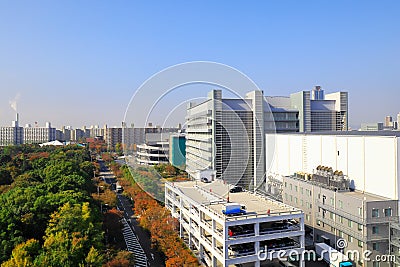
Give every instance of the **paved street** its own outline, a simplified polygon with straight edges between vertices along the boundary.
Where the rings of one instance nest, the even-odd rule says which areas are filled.
[[[139,226],[139,224],[134,217],[132,202],[129,198],[119,193],[117,194],[118,204],[118,209],[122,211],[124,216],[123,224],[124,224],[123,232],[128,251],[132,251],[134,253],[136,262],[135,266],[146,266],[148,265],[141,265],[146,261],[149,266],[155,266],[160,267],[165,266],[165,261],[163,255],[151,248],[151,242],[149,234],[145,230]],[[104,163],[100,163],[101,169],[100,175],[104,180],[108,184],[114,184],[117,182],[113,174],[107,168]]]

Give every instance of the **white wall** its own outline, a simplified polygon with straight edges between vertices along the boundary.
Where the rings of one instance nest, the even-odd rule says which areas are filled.
[[[396,136],[362,136],[352,135],[342,136],[327,135],[279,134],[275,135],[275,151],[272,163],[269,172],[281,175],[290,175],[298,171],[312,173],[318,165],[328,166],[341,171],[353,181],[356,189],[370,193],[394,199],[399,199],[400,186],[398,182],[399,179],[398,166],[400,166],[400,145]]]

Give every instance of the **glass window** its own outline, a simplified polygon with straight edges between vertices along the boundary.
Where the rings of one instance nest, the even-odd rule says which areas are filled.
[[[379,229],[378,226],[373,226],[372,229],[372,233],[374,234],[378,234],[379,233]]]
[[[349,242],[353,242],[353,237],[349,235],[348,236],[348,240]]]
[[[351,225],[353,225],[351,220],[348,220],[348,226],[351,227],[353,226]]]
[[[298,190],[298,186],[296,184],[295,189],[296,193]]]
[[[362,216],[362,209],[360,206],[358,209],[358,215],[361,216]]]
[[[331,196],[330,201],[331,205],[334,205],[334,200]]]
[[[379,244],[375,242],[373,242],[372,245],[373,250],[378,250],[379,248]]]
[[[360,224],[358,224],[358,230],[361,231],[362,231],[362,225]]]
[[[342,208],[343,208],[343,201],[339,200],[338,204],[339,202],[339,207]]]
[[[379,210],[377,209],[372,209],[372,217],[379,217]]]
[[[386,208],[388,209],[384,209],[384,215],[385,217],[389,217],[392,216],[392,209],[390,208]]]
[[[287,188],[287,182],[285,182],[285,188]]]
[[[363,246],[363,242],[359,240],[358,241],[358,246],[362,248]]]
[[[295,204],[299,203],[298,202],[298,200],[296,196],[294,199]]]

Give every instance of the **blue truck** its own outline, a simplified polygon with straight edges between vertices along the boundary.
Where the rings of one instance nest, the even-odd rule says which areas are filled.
[[[225,209],[223,210],[222,211],[223,214],[229,216],[238,215],[242,215],[246,214],[246,210],[242,208],[242,206],[240,204],[236,203],[228,203],[226,204],[225,205]]]

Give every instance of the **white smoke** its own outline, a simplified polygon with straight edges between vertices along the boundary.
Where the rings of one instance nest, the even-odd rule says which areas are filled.
[[[17,103],[20,97],[20,93],[17,93],[13,100],[10,100],[9,103],[12,109],[16,112],[17,112]]]

